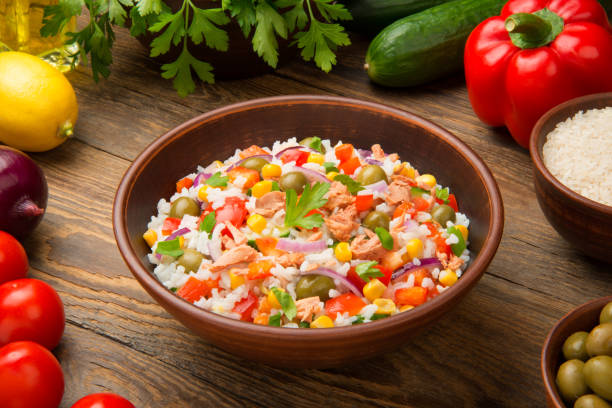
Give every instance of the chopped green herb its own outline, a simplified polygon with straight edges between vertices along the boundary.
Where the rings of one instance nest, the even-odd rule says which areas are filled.
[[[249,240],[248,239],[247,244],[256,250],[259,251],[259,249],[257,245],[255,240]]]
[[[429,194],[430,192],[424,189],[417,187],[411,187],[411,196],[417,197],[421,197],[424,194]]]
[[[177,287],[173,287],[169,289],[173,292],[175,292],[179,289]]]
[[[344,174],[340,174],[336,176],[335,176],[333,180],[333,181],[337,181],[345,185],[350,193],[353,194],[353,195],[362,190],[364,190],[364,187],[358,182],[354,180],[349,176]]]
[[[158,242],[157,247],[155,252],[162,255],[166,255],[174,257],[180,257],[184,252],[180,247],[179,237],[169,241],[164,241]]]
[[[305,321],[300,321],[298,324],[299,327],[302,328],[310,328],[310,323],[309,323]]]
[[[374,267],[379,263],[375,261],[367,261],[369,262],[364,262],[356,266],[356,272],[363,281],[368,282],[373,278],[379,277],[383,277],[384,275],[379,269]]]
[[[457,256],[460,256],[466,248],[466,244],[462,234],[460,230],[455,226],[454,226],[447,228],[447,232],[454,235],[458,238],[458,242],[454,244],[451,245],[451,249],[453,253]]]
[[[284,292],[279,289],[275,287],[272,287],[271,290],[279,302],[281,306],[282,310],[289,320],[291,320],[295,317],[297,313],[297,309],[292,297],[286,292]]]
[[[246,191],[246,195],[250,197],[252,196],[252,189],[250,188]]]
[[[339,172],[339,170],[336,166],[335,168],[335,163],[331,162],[324,162],[323,165],[324,168],[326,173],[333,172],[331,171]]]
[[[223,186],[223,187],[227,186],[227,183],[230,177],[224,176],[223,177],[221,172],[216,172],[210,177],[206,180],[206,184],[207,184],[213,187],[219,187]]]
[[[384,248],[388,250],[392,250],[394,246],[394,242],[393,238],[388,231],[384,228],[380,227],[375,227],[375,231],[383,247]]]
[[[306,184],[302,194],[298,202],[296,191],[292,189],[286,190],[286,203],[285,226],[290,227],[294,227],[298,226],[308,230],[323,225],[323,219],[321,214],[316,213],[306,216],[311,211],[319,208],[327,203],[327,199],[323,198],[330,188],[330,184],[318,182],[312,186]]]
[[[376,313],[371,316],[370,320],[373,321],[388,317],[390,315],[384,314],[376,314]]]
[[[312,139],[308,147],[309,147],[320,152],[321,153],[323,153],[321,142],[321,140],[320,138],[315,136],[315,137],[310,138]]]
[[[281,239],[282,238],[285,238],[290,236],[290,232],[288,229],[287,231],[280,234]]]
[[[356,320],[352,322],[352,326],[353,325],[364,323],[364,319],[365,320],[363,316],[358,314],[358,315],[354,316],[356,317]]]
[[[446,188],[437,190],[435,194],[437,198],[441,200],[445,203],[448,203],[449,201],[449,189],[447,186]]]
[[[268,325],[271,326],[280,327],[281,318],[281,314],[280,312],[276,314],[269,317]]]
[[[280,191],[280,188],[278,182],[274,181],[272,183],[271,191]]]
[[[199,227],[199,231],[203,232],[207,232],[209,234],[211,233],[213,229],[216,224],[216,215],[215,211],[211,211],[210,213],[206,215],[202,221],[200,223]]]

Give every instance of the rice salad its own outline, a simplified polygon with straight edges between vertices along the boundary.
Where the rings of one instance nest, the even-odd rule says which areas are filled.
[[[410,311],[442,293],[458,281],[470,260],[468,245],[469,219],[459,211],[457,200],[448,188],[438,185],[435,176],[419,172],[395,153],[386,154],[378,143],[365,151],[350,144],[309,137],[299,142],[294,138],[265,147],[253,146],[240,150],[224,161],[216,161],[177,181],[175,194],[168,200],[161,198],[143,237],[152,250],[148,256],[158,280],[178,296],[199,307],[228,317],[263,325],[299,328],[320,328],[344,326],[367,322]]]

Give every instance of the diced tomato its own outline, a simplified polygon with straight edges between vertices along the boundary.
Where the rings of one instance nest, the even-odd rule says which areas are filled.
[[[445,253],[450,256],[451,251],[451,247],[445,242],[446,240],[440,233],[437,228],[432,222],[427,222],[422,224],[428,228],[433,239],[436,245],[436,251],[438,252]]]
[[[238,197],[227,197],[223,206],[219,208],[215,211],[216,215],[216,219],[217,223],[225,222],[229,221],[236,227],[238,228],[242,226],[247,218],[248,212],[246,208],[244,200]]]
[[[428,201],[421,197],[413,197],[412,200],[411,200],[414,206],[415,211],[428,211],[430,206]]]
[[[239,156],[243,159],[253,156],[258,155],[269,155],[269,153],[260,147],[256,145],[251,145],[250,147],[246,149],[239,153]]]
[[[405,214],[410,216],[411,218],[416,212],[417,211],[413,208],[413,204],[410,202],[401,202],[395,210],[392,218],[396,218],[400,217]]]
[[[276,244],[277,246],[278,239],[274,237],[264,237],[260,238],[256,238],[255,241],[258,248],[261,253],[265,256],[274,256],[279,255],[282,251],[276,249]]]
[[[416,286],[409,288],[400,288],[395,291],[395,295],[396,303],[400,305],[407,305],[418,306],[424,303],[427,299],[428,289]]]
[[[265,260],[251,262],[248,267],[248,271],[247,278],[250,280],[264,279],[272,275],[270,271],[274,265],[271,261]]]
[[[180,218],[167,217],[164,221],[163,223],[162,230],[162,234],[165,235],[170,235],[176,230],[177,230],[181,222]]]
[[[297,166],[301,166],[307,162],[310,152],[302,151],[298,149],[292,149],[294,150],[289,150],[283,153],[280,157],[281,161],[284,163],[295,161]]]
[[[325,304],[325,313],[334,321],[338,313],[344,314],[342,313],[348,312],[349,316],[353,316],[359,313],[366,304],[361,298],[352,293],[347,293],[328,300]]]
[[[196,278],[192,276],[187,281],[177,292],[177,295],[191,303],[198,301],[202,297],[206,297],[210,296],[212,289],[218,287],[218,280],[208,279],[203,281]]]
[[[421,286],[422,284],[423,279],[424,279],[431,276],[427,269],[425,268],[420,268],[415,270],[414,270],[409,274],[414,276],[414,285],[417,286]]]
[[[243,189],[248,189],[254,186],[260,179],[259,172],[256,170],[244,168],[239,166],[227,172],[230,182],[234,183],[239,176],[247,180],[243,185]]]
[[[358,195],[357,194],[355,203],[357,208],[357,211],[360,212],[368,210],[372,207],[373,203],[373,195],[369,194],[367,195]]]
[[[382,277],[377,277],[378,280],[382,283],[386,285],[389,285],[393,271],[390,269],[382,265],[377,265],[373,268],[379,269],[383,275]]]
[[[354,266],[352,266],[349,270],[347,274],[347,279],[352,283],[361,291],[362,291],[366,283],[357,273]]]
[[[351,144],[341,144],[341,145],[335,148],[335,155],[338,160],[342,163],[350,159],[353,155],[353,150],[354,152],[353,145]]]
[[[250,290],[247,297],[236,303],[232,311],[241,315],[240,319],[244,321],[252,321],[252,314],[253,310],[257,307],[258,299]]]
[[[189,189],[193,184],[193,180],[189,178],[185,177],[177,182],[176,185],[176,189],[178,193],[179,193],[185,188]]]
[[[361,163],[358,157],[353,157],[341,163],[338,165],[338,169],[344,172],[345,174],[350,175],[354,174],[355,170],[361,166]]]
[[[455,212],[459,212],[458,205],[456,198],[454,194],[449,194],[448,200],[448,204]]]

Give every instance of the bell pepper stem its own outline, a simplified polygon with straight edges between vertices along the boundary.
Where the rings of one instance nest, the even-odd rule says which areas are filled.
[[[532,41],[537,41],[545,39],[551,32],[552,28],[550,23],[534,14],[528,13],[517,13],[508,17],[505,22],[505,28],[510,33],[521,33],[528,37]]]

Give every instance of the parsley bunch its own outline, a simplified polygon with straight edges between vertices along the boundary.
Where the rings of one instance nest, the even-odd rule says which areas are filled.
[[[194,0],[183,0],[180,8],[175,13],[161,0],[59,0],[58,4],[46,7],[40,35],[49,36],[58,34],[73,17],[81,14],[83,7],[89,9],[90,23],[80,31],[68,34],[69,43],[78,42],[84,62],[89,55],[94,81],[98,81],[100,76],[109,77],[112,60],[111,50],[115,37],[112,25],[123,26],[129,13],[131,22],[130,33],[136,37],[148,31],[157,35],[151,43],[150,57],[166,54],[172,46],[180,48],[181,52],[176,60],[162,66],[162,77],[173,80],[173,86],[182,97],[195,91],[194,73],[202,82],[215,83],[212,65],[193,56],[189,50],[190,42],[196,45],[205,44],[210,48],[221,51],[228,51],[228,33],[223,27],[233,19],[237,21],[246,39],[253,33],[252,40],[253,50],[271,67],[276,68],[278,61],[278,38],[288,39],[292,34],[293,44],[300,48],[303,59],[307,61],[313,60],[320,69],[328,73],[336,62],[335,50],[340,46],[350,45],[350,40],[344,29],[337,21],[353,19],[344,5],[335,4],[333,0],[220,0],[219,8],[199,8]]]

